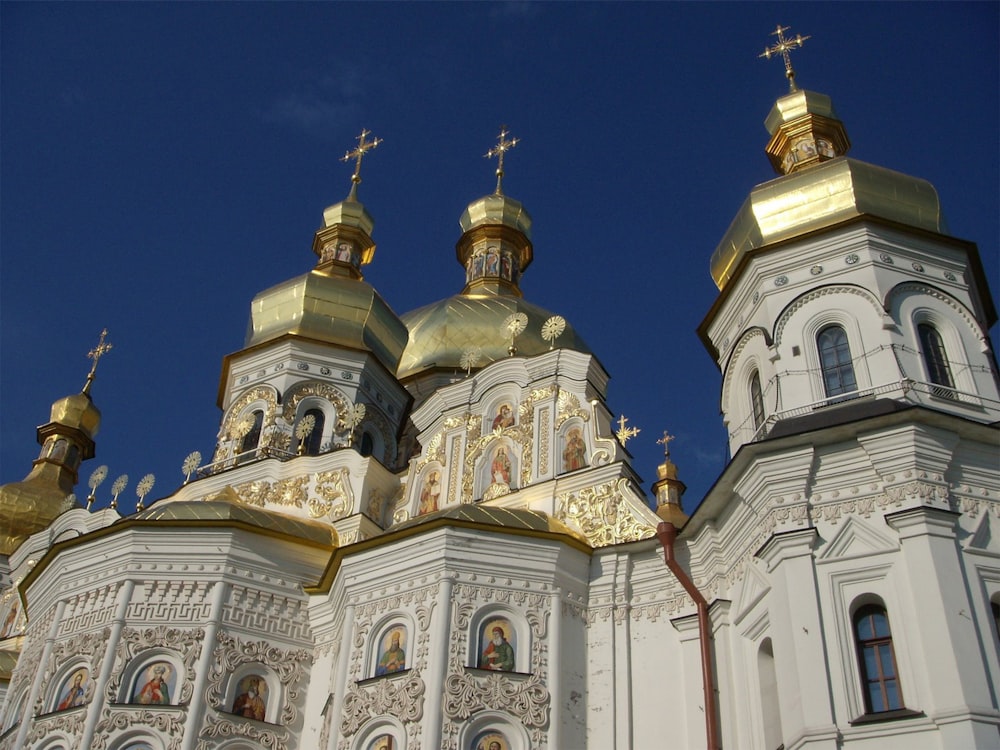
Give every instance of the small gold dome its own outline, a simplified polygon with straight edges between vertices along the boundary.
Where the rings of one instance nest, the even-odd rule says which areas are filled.
[[[100,424],[101,414],[88,395],[84,393],[77,393],[54,402],[51,409],[50,422],[81,430],[90,438],[96,436]]]
[[[487,225],[502,225],[510,227],[520,232],[530,241],[532,221],[527,212],[519,201],[501,193],[493,193],[470,203],[460,218],[460,225],[464,233],[476,227]]]
[[[247,348],[290,334],[373,353],[391,371],[395,371],[407,341],[406,327],[371,285],[358,279],[314,270],[282,283],[258,294],[252,302],[250,326],[246,341]]]
[[[73,489],[73,482],[61,481],[50,465],[41,465],[25,480],[4,485],[0,489],[0,554],[10,555],[31,535],[44,530],[62,513],[74,507],[74,502],[68,498]]]

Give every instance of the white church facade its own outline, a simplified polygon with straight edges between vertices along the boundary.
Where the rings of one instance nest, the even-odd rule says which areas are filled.
[[[69,502],[100,421],[90,388],[53,404],[50,420],[37,431],[42,450],[25,480],[0,487],[0,750],[616,750],[661,748],[951,750],[1000,747],[1000,381],[987,334],[997,316],[975,244],[947,235],[935,190],[925,181],[848,158],[849,141],[828,97],[792,87],[768,115],[768,156],[780,176],[753,189],[711,259],[719,292],[698,332],[721,372],[721,406],[733,458],[690,518],[681,509],[682,483],[667,451],[651,502],[616,434],[606,396],[609,376],[572,325],[523,298],[518,281],[532,260],[531,219],[522,204],[502,192],[502,153],[513,144],[501,133],[497,190],[468,204],[456,250],[466,278],[462,292],[399,317],[362,276],[374,253],[372,218],[356,194],[327,209],[314,241],[315,267],[254,297],[245,347],[223,359],[215,453],[181,488],[131,516]],[[361,134],[357,161],[376,144]]]

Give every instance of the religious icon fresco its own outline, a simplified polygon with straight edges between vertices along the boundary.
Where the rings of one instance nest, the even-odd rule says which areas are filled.
[[[440,471],[433,470],[428,473],[421,489],[418,515],[433,512],[439,509],[439,500],[441,492],[441,480]]]
[[[513,426],[515,422],[513,409],[510,403],[505,402],[498,406],[491,426],[491,430],[502,429]]]
[[[267,683],[265,678],[258,674],[251,674],[242,678],[236,686],[236,696],[233,703],[231,713],[236,715],[261,721],[265,721],[266,715]]]
[[[0,639],[11,637],[17,635],[17,629],[19,610],[19,604],[17,598],[14,598],[8,611],[4,619],[2,629],[0,629]]]
[[[482,669],[497,671],[516,671],[516,634],[509,620],[504,617],[489,618],[482,624],[479,635],[479,654],[477,666]]]
[[[382,639],[375,671],[375,676],[380,676],[406,670],[406,630],[402,627],[395,627],[388,630]]]
[[[159,661],[151,664],[144,669],[136,681],[131,699],[131,703],[146,705],[170,705],[172,696],[176,694],[176,672],[170,663],[163,661]]]
[[[481,734],[476,737],[472,746],[473,750],[510,750],[510,746],[508,740],[502,733],[492,730]]]
[[[376,737],[369,746],[369,750],[393,750],[394,746],[393,738],[389,735],[381,735]]]
[[[566,443],[563,452],[563,472],[573,471],[587,466],[586,455],[586,446],[581,429],[577,427],[573,427],[568,432],[566,436]]]
[[[66,679],[58,692],[58,700],[55,711],[61,711],[82,705],[86,702],[88,689],[90,685],[90,678],[89,669],[81,668],[72,672]]]
[[[493,451],[490,467],[490,479],[493,484],[510,485],[511,481],[512,465],[506,445],[501,444]]]

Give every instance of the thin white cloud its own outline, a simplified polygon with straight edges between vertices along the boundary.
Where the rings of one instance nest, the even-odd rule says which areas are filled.
[[[312,75],[302,75],[313,81],[294,90],[279,95],[263,108],[261,116],[265,122],[289,126],[297,130],[312,134],[319,134],[336,130],[345,126],[353,126],[361,115],[361,99],[364,93],[362,73],[356,69],[348,68],[334,73],[328,73],[317,79]]]

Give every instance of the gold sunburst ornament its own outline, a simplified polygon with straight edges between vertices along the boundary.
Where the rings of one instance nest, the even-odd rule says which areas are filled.
[[[295,435],[299,442],[298,449],[298,454],[302,455],[306,449],[307,440],[314,430],[316,425],[316,420],[314,415],[310,414],[306,414],[300,420],[295,429]]]
[[[564,332],[566,325],[565,319],[562,316],[556,315],[547,319],[543,325],[541,331],[543,339],[549,342],[551,351],[554,347],[554,341]]]
[[[510,344],[508,348],[508,352],[510,356],[514,356],[517,351],[515,344],[516,336],[524,331],[527,326],[528,320],[527,315],[522,312],[517,312],[508,316],[504,321],[503,328],[510,336]]]
[[[87,498],[86,510],[90,511],[96,499],[96,490],[106,478],[108,471],[107,465],[101,465],[92,473],[88,481],[90,492]]]
[[[109,506],[113,509],[117,509],[119,495],[126,489],[128,482],[128,474],[123,474],[114,480],[111,488],[112,492],[112,500]]]
[[[352,429],[356,428],[364,419],[366,415],[366,406],[362,403],[355,403],[352,408],[349,419]]]
[[[233,436],[238,439],[242,439],[253,429],[255,418],[250,414],[246,414],[240,418],[232,428]]]
[[[153,488],[155,481],[155,476],[151,473],[142,477],[136,487],[136,493],[139,499],[137,504],[136,511],[138,512],[144,509],[144,498]]]
[[[472,368],[477,366],[481,358],[482,352],[481,348],[477,347],[474,347],[463,350],[459,363],[462,369],[464,369],[468,378]]]
[[[184,460],[182,464],[182,472],[185,476],[184,484],[188,484],[191,475],[200,465],[202,458],[200,451],[192,451]]]

